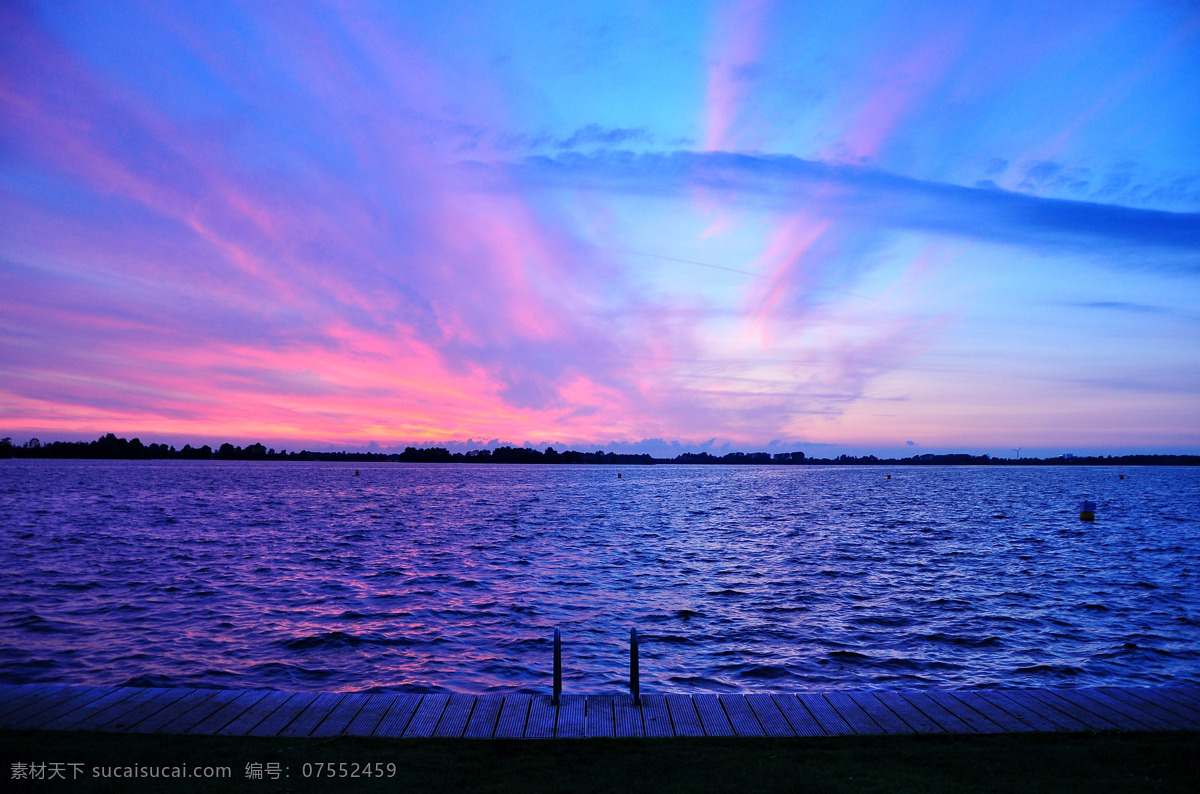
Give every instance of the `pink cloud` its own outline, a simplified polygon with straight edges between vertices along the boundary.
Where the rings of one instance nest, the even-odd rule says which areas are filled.
[[[904,117],[928,97],[930,93],[945,77],[958,55],[963,37],[961,31],[942,30],[935,36],[928,37],[899,60],[876,60],[871,70],[877,75],[868,94],[851,113],[852,118],[840,135],[836,144],[822,155],[822,159],[869,160],[877,157]]]
[[[710,152],[735,148],[735,140],[731,133],[742,105],[749,71],[760,55],[763,28],[770,6],[770,0],[735,0],[724,4],[716,16],[715,44],[709,59],[705,120],[704,149]]]
[[[383,180],[386,196],[350,190],[336,174],[290,185],[256,181],[238,165],[236,156],[110,91],[42,41],[30,56],[79,89],[70,109],[55,104],[36,81],[18,91],[6,81],[1,99],[19,111],[19,140],[104,207],[100,215],[67,221],[16,195],[4,200],[30,222],[19,235],[38,254],[27,261],[79,293],[68,309],[53,306],[65,293],[30,295],[20,304],[22,322],[46,356],[28,377],[14,376],[2,392],[6,425],[95,432],[132,427],[133,432],[290,437],[332,441],[444,439],[458,437],[594,437],[595,432],[624,437],[630,432],[626,382],[611,336],[587,317],[600,293],[571,240],[548,230],[521,196],[461,193],[436,165],[438,156],[369,93],[327,97],[330,107],[358,122],[342,125],[367,174],[349,174],[349,181]],[[138,156],[88,137],[89,118],[117,112],[144,142],[188,165],[188,186],[143,166]],[[122,211],[107,199],[115,193],[146,212],[124,216],[115,228],[105,215]],[[509,397],[517,387],[542,394],[539,405],[523,406]],[[322,90],[319,74],[329,63],[313,66],[307,84]],[[78,285],[98,279],[103,286],[84,297]],[[212,325],[213,310],[234,322]],[[72,338],[88,338],[87,348],[70,347]],[[155,305],[168,295],[173,307]]]
[[[814,283],[813,274],[804,271],[803,266],[807,254],[830,228],[832,224],[831,219],[814,219],[803,213],[782,223],[776,228],[766,249],[755,263],[756,269],[763,269],[766,280],[764,286],[754,300],[754,307],[751,313],[766,344],[766,326],[772,314],[785,294],[803,292],[806,284]]]

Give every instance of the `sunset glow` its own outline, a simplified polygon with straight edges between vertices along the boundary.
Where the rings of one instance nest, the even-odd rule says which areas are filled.
[[[709,4],[407,3],[289,4],[3,3],[0,19],[0,436],[83,441],[107,433],[177,444],[261,441],[279,447],[523,444],[623,451],[753,450],[903,454],[955,451],[1038,454],[1200,451],[1200,11],[1191,3],[778,3],[747,0]]]

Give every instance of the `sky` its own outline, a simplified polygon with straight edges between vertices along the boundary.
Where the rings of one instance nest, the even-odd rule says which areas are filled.
[[[163,443],[261,443],[286,448],[526,445],[666,454],[703,450],[905,455],[961,451],[998,456],[1200,451],[1200,6],[1193,2],[618,2],[165,3],[0,1],[0,436],[83,441],[107,432]]]

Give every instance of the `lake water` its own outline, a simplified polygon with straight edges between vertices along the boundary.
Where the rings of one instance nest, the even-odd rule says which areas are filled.
[[[566,691],[617,692],[627,687],[629,627],[639,628],[642,691],[796,691],[831,688],[950,688],[1161,683],[1197,679],[1200,646],[1200,470],[1193,468],[562,466],[0,460],[0,681],[221,686],[313,690],[548,692],[553,629],[562,629]],[[1081,523],[1075,506],[1086,496],[1097,502],[1096,523]]]

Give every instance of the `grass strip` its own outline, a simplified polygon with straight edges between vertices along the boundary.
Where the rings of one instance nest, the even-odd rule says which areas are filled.
[[[452,792],[657,792],[961,792],[1083,792],[1200,791],[1200,732],[845,737],[820,739],[514,740],[392,740],[348,737],[307,739],[115,734],[90,732],[0,731],[4,790],[20,791],[225,792],[359,791]],[[196,767],[228,767],[230,777],[207,779],[194,777]],[[189,777],[147,777],[152,767],[171,775],[186,767]],[[113,768],[141,777],[111,777]],[[48,780],[57,768],[65,779]],[[43,779],[23,779],[20,775],[39,774]]]

